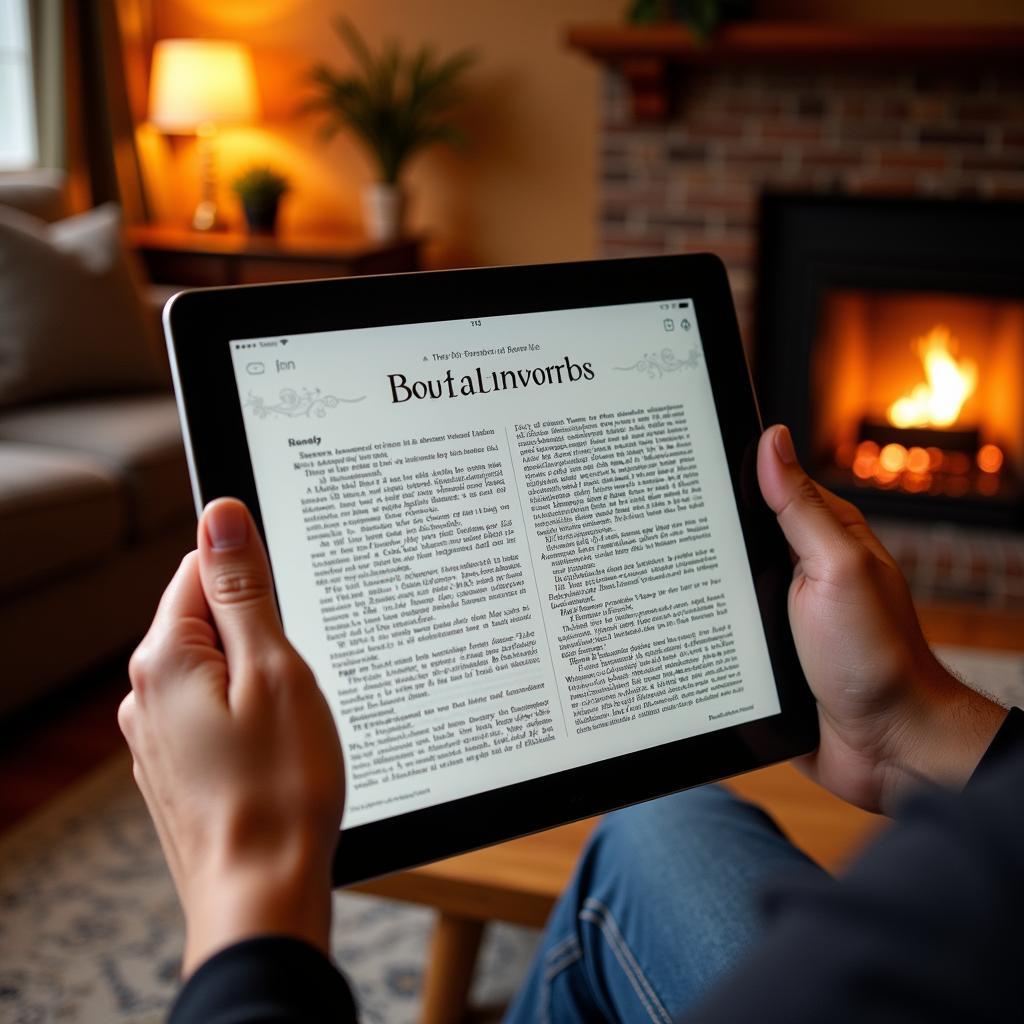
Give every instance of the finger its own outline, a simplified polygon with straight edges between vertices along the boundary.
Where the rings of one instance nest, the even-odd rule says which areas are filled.
[[[203,592],[199,571],[198,552],[192,552],[186,555],[165,591],[149,630],[130,659],[129,674],[133,691],[139,699],[145,699],[156,685],[159,690],[169,680],[181,678],[186,668],[208,662],[210,658],[223,659],[213,625],[211,612]]]
[[[879,559],[889,565],[896,566],[895,561],[867,523],[861,511],[852,503],[841,498],[819,484],[815,484],[819,493],[840,523],[850,534],[863,544]]]
[[[274,599],[269,562],[254,522],[244,504],[234,498],[222,498],[211,503],[204,511],[199,524],[199,563],[202,586],[230,666],[257,658],[286,644]]]
[[[199,570],[199,556],[197,551],[192,551],[185,556],[164,592],[157,609],[151,629],[165,630],[187,619],[211,620],[211,612],[203,591]]]
[[[765,431],[760,440],[757,465],[760,487],[767,504],[773,510],[790,545],[799,560],[806,566],[828,560],[839,551],[849,549],[854,543],[836,512],[819,489],[798,463],[789,430],[783,426],[774,426]]]
[[[137,710],[135,691],[131,690],[122,700],[117,710],[117,721],[121,732],[128,746],[131,750],[135,733]]]

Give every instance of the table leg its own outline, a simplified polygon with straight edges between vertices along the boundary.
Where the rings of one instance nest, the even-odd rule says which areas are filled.
[[[466,1014],[466,1002],[484,929],[484,922],[440,912],[435,927],[424,984],[421,1010],[419,1024],[461,1024]]]

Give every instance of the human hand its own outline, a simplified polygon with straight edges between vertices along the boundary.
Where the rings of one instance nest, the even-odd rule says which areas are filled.
[[[796,559],[789,595],[789,617],[801,663],[817,702],[821,737],[819,749],[796,763],[804,772],[838,796],[869,811],[890,811],[904,791],[922,778],[957,789],[966,783],[1007,712],[960,682],[937,661],[924,638],[904,576],[854,506],[814,483],[798,464],[788,429],[777,425],[763,433],[758,450],[758,476],[764,498],[775,513]]]
[[[331,866],[344,802],[342,751],[332,716],[312,673],[284,636],[275,605],[268,561],[255,525],[242,502],[223,498],[208,505],[199,523],[197,551],[187,555],[164,594],[152,626],[130,661],[132,689],[120,706],[118,720],[134,758],[134,774],[152,816],[185,914],[187,931],[183,970],[186,976],[214,952],[244,938],[270,933],[301,937],[327,952],[330,923]]]

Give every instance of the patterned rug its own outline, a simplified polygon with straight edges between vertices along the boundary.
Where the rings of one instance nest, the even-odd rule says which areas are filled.
[[[151,1024],[163,1020],[176,990],[184,927],[174,891],[144,804],[132,781],[129,761],[120,755],[0,840],[0,1023],[15,1024]],[[334,906],[333,952],[356,990],[364,1024],[413,1024],[433,919],[428,909],[362,895],[337,893]],[[534,931],[496,923],[488,928],[471,997],[474,1006],[500,1008],[511,997],[525,971],[538,937]]]

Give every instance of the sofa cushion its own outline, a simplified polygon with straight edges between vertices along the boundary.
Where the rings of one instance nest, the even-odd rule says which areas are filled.
[[[88,457],[27,444],[0,443],[0,595],[44,582],[69,570],[97,560],[115,548],[123,535],[125,514],[119,481],[113,475]]]
[[[0,622],[0,650],[4,653],[0,676],[0,717],[30,702],[34,702],[100,662],[117,656],[139,641],[151,621],[161,593],[183,556],[195,543],[194,525],[184,522],[144,543],[123,547],[82,570],[65,575],[44,586],[8,596],[4,601]],[[9,1021],[9,1015],[1,1015],[0,1020]]]
[[[54,169],[36,169],[31,171],[0,174],[0,205],[9,206],[48,222],[55,221],[66,215],[66,174]]]
[[[185,458],[174,398],[158,394],[86,400],[33,406],[0,413],[0,441],[13,441],[85,454],[121,481],[127,505],[129,531],[133,537],[147,536],[190,514],[192,506]]]
[[[121,213],[115,204],[109,204],[50,225],[14,209],[0,206],[0,407],[74,395],[158,388],[167,381],[157,355],[158,343],[140,297],[129,258],[120,239]]]

